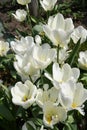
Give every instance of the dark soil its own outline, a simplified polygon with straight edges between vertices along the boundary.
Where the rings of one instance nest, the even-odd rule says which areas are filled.
[[[22,23],[17,21],[12,15],[13,11],[15,14],[15,11],[19,8],[21,7],[17,6],[13,6],[13,8],[10,4],[9,6],[0,6],[0,20],[3,24],[6,30],[6,32],[15,36],[17,36],[17,34],[18,36],[17,29],[22,32],[26,32],[29,33],[30,32],[30,28],[29,25],[24,23],[25,22]]]
[[[20,7],[18,4],[13,6],[11,4],[7,4],[3,6],[0,5],[0,21],[2,21],[6,30],[7,30],[7,32],[15,36],[17,36],[18,35],[17,30],[18,28],[18,30],[23,32],[27,32],[28,35],[30,31],[30,28],[28,24],[18,22],[12,15],[12,12],[16,11],[18,8],[22,8],[24,7]],[[81,25],[85,27],[86,29],[87,27],[87,9],[81,9],[81,11],[82,11],[84,16],[83,17],[79,19],[77,18],[78,19],[73,19],[75,26],[77,26]],[[75,7],[73,9],[74,13],[76,10],[76,12],[80,9]],[[72,17],[72,16],[73,15],[69,16]]]

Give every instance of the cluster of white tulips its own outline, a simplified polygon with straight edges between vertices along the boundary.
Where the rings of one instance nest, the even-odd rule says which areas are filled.
[[[86,71],[87,71],[87,50],[85,51],[81,51],[79,52],[78,61],[78,67],[71,67],[71,65],[70,64],[66,62],[72,50],[69,50],[69,43],[71,38],[76,46],[76,44],[80,39],[80,46],[84,42],[86,41],[87,35],[87,31],[84,27],[80,26],[76,28],[74,26],[73,22],[71,18],[67,18],[65,19],[63,15],[60,13],[58,13],[54,16],[49,16],[47,24],[42,24],[43,33],[49,40],[52,44],[51,46],[49,43],[43,43],[42,37],[39,35],[34,36],[36,37],[30,36],[22,37],[19,39],[15,39],[15,41],[11,41],[10,46],[11,44],[11,48],[14,52],[15,56],[14,67],[18,74],[21,78],[21,81],[17,82],[13,87],[11,87],[12,102],[16,105],[20,106],[27,110],[28,109],[36,106],[37,105],[41,109],[43,117],[43,124],[40,129],[40,130],[53,129],[54,125],[60,122],[64,122],[67,119],[69,110],[70,111],[77,110],[80,114],[85,115],[84,110],[84,103],[87,99],[87,89],[85,89],[83,83],[79,82],[80,72],[80,68]],[[44,9],[45,11],[52,10],[57,1],[58,0],[40,0],[41,5]],[[23,21],[26,17],[27,13],[23,10],[17,10],[16,14],[13,14],[15,18],[19,21]],[[0,41],[0,56],[6,55],[7,51],[9,50],[9,46],[8,43],[3,42],[2,44]],[[18,4],[25,5],[31,2],[31,0],[17,0]],[[28,130],[27,127],[28,119],[24,124],[22,128],[22,130]],[[51,72],[47,71],[49,66],[51,66]],[[47,79],[48,83],[44,83],[44,79],[43,78]],[[47,129],[44,129],[44,125],[45,127]]]

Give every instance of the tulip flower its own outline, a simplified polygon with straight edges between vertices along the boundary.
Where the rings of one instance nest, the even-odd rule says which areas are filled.
[[[21,106],[25,109],[29,108],[35,101],[35,97],[37,92],[37,89],[35,85],[33,85],[33,83],[28,80],[27,81],[26,80],[24,84],[21,82],[17,82],[14,87],[11,88],[12,100],[12,102],[16,105],[17,105]]]
[[[50,44],[44,44],[41,46],[35,46],[33,50],[33,55],[32,53],[34,61],[36,68],[43,69],[44,69],[54,60],[56,53],[55,49],[51,49],[49,45]]]
[[[22,37],[21,38],[20,40],[15,39],[15,41],[11,41],[11,43],[10,43],[12,48],[16,54],[23,55],[28,51],[32,51],[33,46],[35,45],[33,37],[29,36],[24,37],[26,38]]]
[[[14,62],[14,66],[18,74],[21,76],[22,80],[23,81],[27,80],[27,78],[28,80],[30,75],[32,79],[34,82],[40,75],[40,73],[38,69],[36,68],[35,67],[34,62],[33,64],[34,61],[32,57],[31,52],[26,53],[23,57],[23,55],[16,55],[16,60],[18,60]]]
[[[72,82],[67,82],[69,83],[62,84],[62,85],[59,96],[61,105],[68,110],[72,110],[76,109],[77,110],[83,115],[84,115],[83,107],[83,103],[87,100],[87,90],[84,88],[82,83],[75,83],[75,84]]]
[[[17,0],[18,4],[25,5],[30,3],[32,1],[30,0]]]
[[[78,63],[78,64],[81,69],[86,70],[87,70],[87,50],[83,52],[82,50],[79,54]]]
[[[71,37],[74,43],[76,44],[79,39],[81,39],[80,42],[81,43],[85,42],[87,38],[87,31],[84,27],[80,26],[78,26],[75,30],[74,28],[73,34],[72,32]]]
[[[56,105],[58,105],[59,101],[58,100],[58,96],[59,92],[55,87],[51,87],[53,88],[43,91],[42,89],[38,89],[36,99],[37,104],[42,108],[43,108],[45,102],[50,101],[54,103]]]
[[[45,25],[43,25],[43,30],[48,38],[52,41],[53,45],[58,46],[58,45],[62,47],[66,47],[70,39],[70,36],[74,28],[73,22],[71,18],[68,18],[64,19],[63,15],[59,13],[54,16],[50,16],[48,20],[48,23]]]
[[[0,41],[0,56],[2,56],[6,55],[9,49],[9,43],[8,42]]]
[[[45,103],[43,109],[43,116],[44,114],[43,118],[44,124],[49,127],[53,128],[53,124],[54,125],[60,122],[65,121],[67,117],[67,113],[64,108],[59,106],[55,106],[53,103],[48,101],[48,102]]]
[[[26,19],[27,13],[24,9],[17,9],[15,15],[13,12],[12,14],[15,18],[17,20],[20,22],[22,22]]]
[[[53,77],[50,77],[52,76],[47,73],[45,73],[45,76],[52,81],[52,82],[57,89],[58,89],[62,86],[60,85],[67,82],[70,80],[74,82],[76,82],[78,79],[80,74],[80,70],[77,68],[71,68],[71,66],[70,65],[66,63],[61,67],[60,68],[58,63],[54,63],[53,66]]]
[[[57,1],[58,0],[40,0],[40,3],[44,10],[47,11],[51,11],[54,7]]]

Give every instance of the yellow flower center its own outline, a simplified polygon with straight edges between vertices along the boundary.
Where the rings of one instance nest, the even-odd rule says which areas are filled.
[[[28,100],[28,97],[25,95],[22,100],[23,102],[24,100],[24,102]]]
[[[87,68],[87,64],[82,65]]]
[[[74,102],[72,105],[72,108],[76,108],[77,106],[76,102],[75,104]]]
[[[52,120],[52,116],[49,116],[45,118],[47,119],[47,120],[49,124],[50,124]]]
[[[0,48],[0,55],[2,55],[2,53],[6,50],[4,48]]]

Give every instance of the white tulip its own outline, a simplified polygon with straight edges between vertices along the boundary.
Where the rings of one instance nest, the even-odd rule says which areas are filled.
[[[68,64],[67,63],[65,64],[61,67],[60,68],[58,63],[54,63],[53,66],[53,78],[47,73],[45,73],[45,76],[53,82],[54,86],[58,89],[62,86],[60,85],[67,82],[70,80],[73,80],[71,81],[76,82],[78,79],[80,74],[80,70],[77,68],[70,68],[72,67]]]
[[[58,105],[59,102],[58,99],[59,92],[56,88],[52,87],[53,88],[43,91],[42,89],[38,89],[37,96],[36,97],[36,101],[38,105],[42,108],[43,108],[45,102],[46,103],[48,101],[50,101],[54,103],[56,105]]]
[[[35,101],[35,97],[37,92],[37,90],[36,86],[32,84],[32,81],[31,83],[28,79],[27,82],[26,80],[24,84],[21,82],[17,82],[15,85],[15,87],[12,87],[11,90],[12,98],[12,102],[17,105],[21,106],[26,109],[30,107]]]
[[[33,62],[34,61],[30,52],[28,54],[27,52],[24,56],[20,55],[16,55],[16,60],[18,60],[14,62],[14,66],[16,70],[21,77],[23,81],[27,80],[27,78],[28,80],[30,75],[32,79],[34,82],[40,75],[40,74],[39,70],[35,68],[35,66]]]
[[[58,0],[40,0],[40,3],[44,10],[47,11],[51,11],[54,7],[57,1]]]
[[[0,56],[2,56],[6,55],[8,51],[10,48],[9,47],[9,43],[8,42],[0,41]]]
[[[12,14],[15,18],[17,20],[20,22],[22,22],[26,19],[27,13],[24,9],[20,9],[16,10],[16,11],[15,15],[13,12]]]
[[[17,0],[18,4],[25,5],[30,3],[32,1],[30,0]]]
[[[79,54],[78,63],[80,68],[84,70],[87,70],[87,50],[83,52],[82,50]]]
[[[33,55],[32,53],[35,64],[36,68],[40,69],[44,69],[54,60],[56,53],[55,49],[51,49],[49,45],[50,44],[44,44],[41,46],[35,46],[33,51]]]
[[[67,114],[64,108],[59,106],[59,107],[54,105],[53,103],[48,101],[48,102],[45,103],[43,109],[43,115],[44,113],[43,120],[45,125],[52,128],[54,127],[52,126],[58,123],[66,120],[67,116]]]
[[[59,46],[63,47],[66,47],[69,41],[72,30],[73,32],[74,27],[73,22],[71,18],[68,18],[64,19],[63,15],[59,13],[58,14],[54,16],[50,16],[48,20],[48,24],[44,25],[43,24],[43,29],[48,38],[52,41],[55,46],[61,45]]]
[[[80,43],[86,42],[85,41],[87,38],[87,31],[84,27],[80,26],[78,26],[75,30],[74,28],[73,34],[72,32],[71,37],[74,43],[76,44],[79,39],[81,39]]]
[[[22,37],[20,38],[22,39],[18,40],[16,39],[15,41],[11,41],[11,44],[10,42],[12,49],[13,49],[15,53],[21,55],[19,54],[24,54],[28,51],[32,51],[33,46],[35,45],[33,37],[29,36],[24,37],[26,38]]]
[[[72,82],[69,82],[65,84],[62,84],[61,90],[59,95],[60,99],[60,101],[61,105],[67,109],[68,110],[76,109],[77,110],[83,115],[84,115],[83,108],[82,110],[83,106],[82,108],[83,103],[87,100],[87,89],[84,88],[82,83],[73,84]]]

